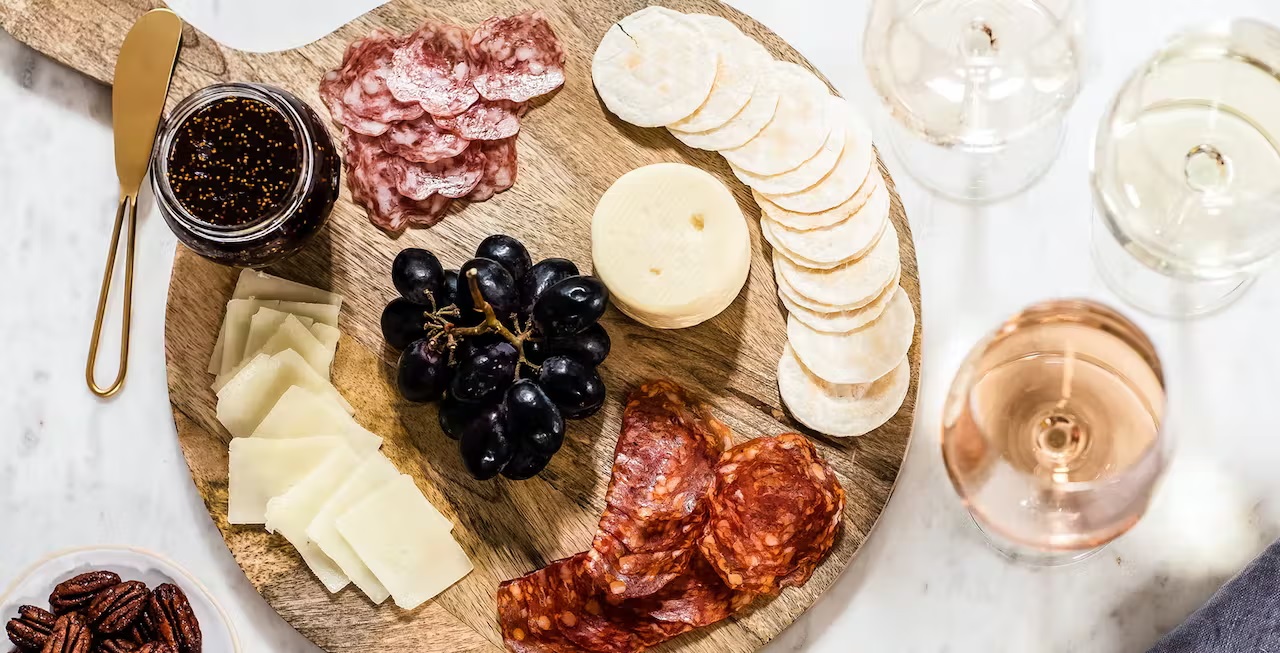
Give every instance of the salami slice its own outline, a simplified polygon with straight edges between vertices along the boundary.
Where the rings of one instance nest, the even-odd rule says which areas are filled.
[[[497,602],[500,625],[506,648],[514,653],[589,653],[585,650],[563,636],[549,616],[534,613],[535,607],[541,608],[542,590],[536,585],[540,572],[526,576],[502,583],[497,591]]]
[[[696,556],[686,573],[677,578],[653,595],[623,602],[622,606],[645,618],[636,621],[638,635],[651,646],[693,629],[710,625],[727,618],[749,602],[749,596],[729,589],[707,561],[700,556]]]
[[[428,21],[395,51],[387,84],[395,98],[403,102],[417,102],[430,114],[440,116],[453,116],[461,113],[478,100],[479,94],[472,84],[472,65],[468,52],[468,42],[471,35],[466,29],[456,25]]]
[[[451,117],[434,117],[435,124],[440,128],[465,139],[489,141],[504,139],[516,135],[520,128],[520,117],[523,113],[525,105],[503,100],[496,101],[480,100],[458,115]]]
[[[682,388],[667,380],[643,385],[628,397],[606,502],[590,558],[590,568],[599,585],[617,599],[633,598],[652,594],[687,570],[704,527],[709,496],[714,486],[715,464],[732,439],[728,428],[712,416],[708,407],[691,399]]]
[[[484,171],[479,183],[466,198],[471,201],[484,201],[496,194],[512,187],[516,181],[518,166],[516,139],[513,137],[508,139],[481,142],[480,147],[485,159]]]
[[[470,141],[437,126],[429,114],[425,114],[417,119],[393,123],[380,140],[381,145],[387,152],[413,162],[432,163],[461,154],[468,146]]]
[[[532,11],[505,17],[493,17],[481,24],[471,37],[469,49],[476,68],[473,82],[480,95],[490,100],[507,100],[523,102],[555,90],[564,84],[564,52],[554,32],[542,12]]]
[[[386,79],[390,73],[393,56],[401,42],[399,38],[385,31],[376,30],[366,38],[355,41],[348,48],[339,68],[326,73],[321,82],[320,93],[334,120],[351,130],[365,135],[376,136],[385,133],[391,123],[417,118],[424,113],[420,104],[396,100],[388,88]]]
[[[447,198],[429,198],[424,201],[416,201],[397,193],[395,180],[400,159],[385,152],[376,139],[352,132],[348,134],[346,142],[347,155],[345,160],[347,181],[354,201],[365,208],[371,222],[378,227],[391,232],[397,232],[412,224],[418,226],[430,226],[439,222],[449,205]]]
[[[804,585],[830,550],[840,527],[845,502],[844,491],[834,473],[806,438],[796,433],[751,440],[725,453],[716,471],[716,489],[711,499],[708,526],[699,546],[728,587],[756,594],[775,594],[783,587]]]
[[[436,194],[449,198],[461,198],[472,192],[480,182],[485,169],[484,156],[478,147],[469,147],[459,155],[431,163],[419,163],[396,158],[395,189],[401,194],[416,200],[425,200]]]

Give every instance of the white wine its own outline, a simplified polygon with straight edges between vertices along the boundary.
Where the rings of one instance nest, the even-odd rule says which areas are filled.
[[[864,52],[871,78],[895,118],[917,134],[935,144],[971,149],[998,148],[1059,119],[1077,93],[1080,75],[1072,3],[1061,0],[882,0],[883,4],[896,5],[892,20],[882,20],[867,30]]]
[[[1108,225],[1128,251],[1148,266],[1171,276],[1209,280],[1231,277],[1266,260],[1280,245],[1280,117],[1280,69],[1272,66],[1280,59],[1280,44],[1273,29],[1257,23],[1242,22],[1228,32],[1212,31],[1189,34],[1177,39],[1127,85],[1100,134],[1094,165],[1095,188]]]
[[[1164,461],[1160,434],[1165,398],[1158,361],[1150,344],[1134,326],[1108,309],[1086,302],[1055,302],[1034,307],[1015,317],[973,353],[955,383],[944,418],[943,455],[952,481],[980,525],[994,537],[1016,546],[1042,551],[1088,550],[1110,541],[1130,528],[1142,516]]]

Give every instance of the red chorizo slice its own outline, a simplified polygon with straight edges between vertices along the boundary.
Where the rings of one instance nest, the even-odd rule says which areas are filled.
[[[402,42],[397,36],[381,30],[376,30],[367,37],[350,44],[339,68],[327,72],[321,80],[320,95],[335,121],[356,132],[376,137],[386,132],[391,123],[418,118],[425,112],[419,103],[398,101],[388,88],[387,82],[394,54]]]
[[[484,156],[485,166],[481,180],[466,198],[471,201],[484,201],[496,194],[512,187],[516,181],[518,170],[516,139],[512,138],[493,141],[483,141],[479,145]]]
[[[477,101],[479,95],[472,83],[472,63],[467,49],[471,35],[466,29],[456,25],[427,21],[394,52],[387,84],[396,99],[403,102],[416,102],[431,115],[452,116],[461,113]]]
[[[546,619],[546,628],[530,621],[531,598],[540,596],[540,590],[532,584],[531,577],[527,576],[502,583],[498,588],[497,601],[500,626],[506,648],[513,653],[588,653],[587,651],[568,640]]]
[[[845,498],[843,489],[831,468],[806,438],[797,434],[788,434],[754,439],[725,453],[716,471],[716,487],[710,503],[709,521],[699,547],[728,587],[756,594],[773,594],[785,587],[803,585],[832,547],[840,527]]]
[[[620,605],[644,617],[636,622],[637,633],[651,646],[693,629],[710,625],[727,618],[750,601],[748,596],[729,589],[706,560],[697,555],[686,573],[675,579],[653,595],[626,601]]]
[[[431,163],[459,155],[468,147],[470,141],[437,126],[430,115],[425,114],[417,119],[394,123],[380,138],[380,143],[385,151],[412,162]]]
[[[599,586],[618,599],[633,598],[652,594],[686,570],[701,537],[717,461],[732,438],[728,428],[713,417],[706,405],[692,400],[680,386],[666,380],[645,384],[630,395],[623,415],[623,428],[616,447],[612,477],[606,495],[606,505],[594,543],[589,567]]]
[[[449,205],[448,198],[437,196],[418,201],[401,195],[396,189],[396,181],[400,159],[385,152],[374,138],[351,132],[347,134],[345,163],[347,182],[354,201],[365,208],[371,222],[378,227],[391,232],[397,232],[412,224],[418,226],[430,226],[440,222]]]
[[[555,90],[564,84],[564,51],[545,16],[538,10],[505,17],[493,17],[481,24],[470,38],[469,50],[476,69],[473,82],[480,95],[490,100],[507,100],[523,102]]]
[[[503,100],[496,101],[480,100],[458,115],[450,117],[433,117],[435,124],[440,128],[465,139],[489,141],[505,139],[516,135],[520,129],[520,116],[525,112],[525,105]]]
[[[400,194],[415,200],[425,200],[434,195],[439,195],[449,198],[461,198],[472,192],[480,182],[485,170],[484,156],[478,147],[469,147],[459,155],[430,163],[420,163],[396,158],[395,187]]]

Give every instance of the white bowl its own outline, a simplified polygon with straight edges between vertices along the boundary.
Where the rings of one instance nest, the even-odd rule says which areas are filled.
[[[52,554],[28,568],[0,595],[0,620],[6,621],[17,615],[19,606],[32,605],[48,609],[48,596],[57,584],[87,571],[104,570],[115,572],[125,580],[139,580],[153,588],[167,582],[178,586],[184,591],[199,622],[203,638],[203,651],[210,653],[239,653],[241,649],[236,633],[223,609],[213,598],[205,587],[188,572],[173,562],[157,554],[134,548],[107,546],[70,549]],[[0,651],[9,644],[0,634]]]

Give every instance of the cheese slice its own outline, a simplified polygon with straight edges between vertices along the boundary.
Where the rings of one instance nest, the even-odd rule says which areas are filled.
[[[627,307],[633,316],[653,316],[655,324],[689,324],[711,318],[729,306],[745,284],[749,271],[751,247],[746,220],[731,193],[717,178],[697,168],[683,164],[661,163],[633,170],[619,179],[601,198],[592,219],[592,251],[595,270],[618,305]]]
[[[265,512],[265,526],[268,531],[280,533],[292,544],[309,567],[330,593],[336,593],[349,584],[350,580],[337,563],[323,552],[319,546],[307,536],[307,528],[323,506],[337,489],[348,479],[360,463],[360,458],[348,448],[340,447],[330,452],[327,457],[287,491],[268,500]]]
[[[400,475],[394,465],[382,454],[366,456],[354,471],[328,499],[318,512],[306,530],[307,537],[321,548],[375,605],[381,604],[389,595],[389,591],[377,578],[337,529],[336,520],[359,502],[386,484],[397,479]]]
[[[231,371],[254,351],[246,351],[253,317],[262,307],[307,318],[337,328],[340,307],[328,304],[301,303],[272,300],[242,299],[234,299],[228,302],[224,325],[225,329],[220,373],[224,374]]]
[[[330,368],[321,373],[326,376],[331,376],[332,361],[336,356],[337,347],[341,337],[341,332],[335,327],[325,324],[313,323],[309,329],[314,337],[321,343],[328,353],[328,358],[330,362]]]
[[[296,302],[330,304],[341,307],[343,296],[310,286],[271,275],[252,269],[242,269],[232,299],[258,299]]]
[[[323,345],[303,323],[311,320],[263,308],[257,315],[262,315],[264,311],[280,314],[284,319],[276,329],[274,333],[249,356],[229,372],[218,376],[212,385],[215,392],[219,390],[258,354],[273,355],[289,349],[295,351],[322,377],[328,379],[333,352]]]
[[[467,575],[473,568],[471,561],[439,520],[438,513],[422,494],[411,477],[404,475],[384,485],[339,517],[336,523],[339,532],[390,593],[399,608],[412,609],[437,595]]]
[[[382,438],[361,426],[331,397],[297,386],[292,386],[284,392],[252,432],[252,437],[285,439],[334,434],[342,436],[356,453],[363,454],[377,450],[382,445]]]
[[[217,418],[232,435],[239,437],[250,435],[290,387],[298,386],[329,397],[338,402],[349,415],[355,410],[326,379],[320,376],[293,350],[286,350],[271,356],[260,354],[252,360],[218,392]]]
[[[313,437],[283,440],[256,438],[235,438],[230,442],[228,496],[228,521],[232,524],[264,524],[267,503],[271,498],[286,492],[326,458],[333,451],[346,448],[342,439],[337,437]]]
[[[250,357],[261,349],[271,337],[275,335],[287,318],[292,317],[301,322],[303,327],[308,329],[315,322],[311,318],[295,316],[289,313],[266,307],[262,307],[251,318],[245,344],[246,359]]]

